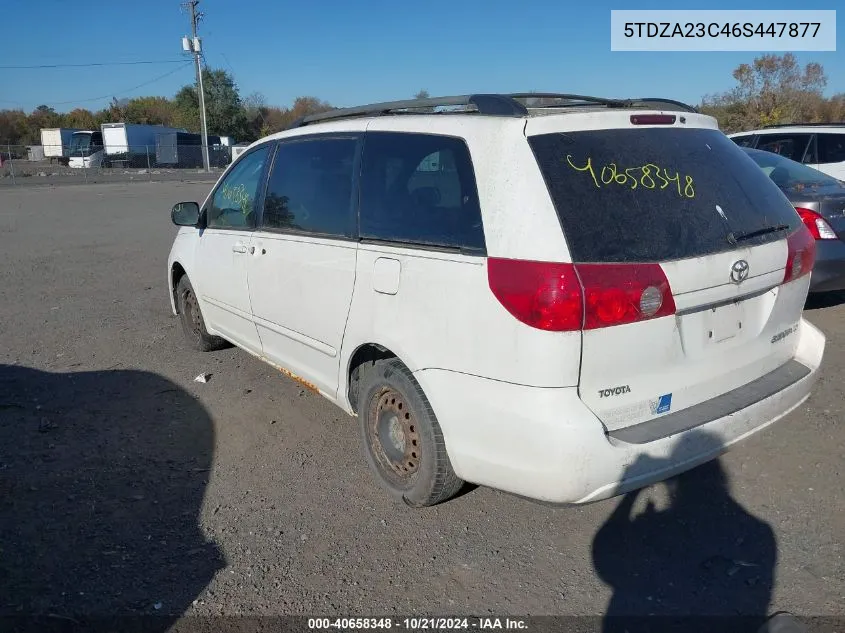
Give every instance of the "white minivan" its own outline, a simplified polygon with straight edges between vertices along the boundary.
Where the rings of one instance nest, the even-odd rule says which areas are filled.
[[[845,124],[791,124],[789,125],[772,125],[759,130],[731,134],[729,137],[740,146],[763,150],[778,154],[795,161],[810,166],[839,180],[845,181]]]
[[[618,100],[566,95],[473,95],[349,108],[307,117],[289,129],[256,142],[227,169],[204,201],[177,203],[171,217],[179,227],[169,258],[167,274],[172,305],[194,347],[210,351],[231,342],[321,394],[358,419],[364,451],[380,484],[411,506],[433,505],[455,495],[466,481],[549,502],[579,504],[611,497],[691,468],[783,417],[805,401],[818,374],[825,337],[802,317],[816,243],[787,199],[747,155],[717,129],[716,120],[670,100]]]

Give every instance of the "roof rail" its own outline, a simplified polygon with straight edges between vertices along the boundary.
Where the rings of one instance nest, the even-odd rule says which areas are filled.
[[[447,107],[464,107],[464,112],[472,112],[484,115],[522,117],[529,113],[528,106],[522,102],[531,99],[555,99],[561,103],[536,106],[540,108],[547,107],[564,107],[598,105],[617,108],[636,107],[660,105],[661,109],[667,109],[697,112],[695,108],[681,102],[662,98],[616,99],[558,93],[517,93],[515,94],[477,94],[386,102],[332,110],[303,117],[292,123],[288,129],[296,128],[315,123],[348,118],[394,114],[432,114],[436,108]]]
[[[290,127],[294,128],[313,123],[346,118],[404,113],[431,113],[434,108],[443,107],[473,107],[475,112],[487,115],[504,116],[524,116],[528,113],[526,108],[518,102],[504,95],[494,94],[475,94],[470,95],[417,99],[378,103],[354,107],[337,109],[304,117],[293,123]]]
[[[643,104],[653,107],[660,104],[664,104],[666,106],[673,106],[692,113],[699,113],[699,109],[696,107],[680,101],[658,97],[647,97],[649,98],[632,99],[635,105]],[[670,107],[664,107],[660,109],[674,109]]]
[[[760,129],[770,129],[788,127],[845,127],[845,122],[832,122],[830,123],[795,123],[775,124],[765,125]]]
[[[571,94],[549,93],[523,93],[506,95],[512,98],[521,100],[536,99],[555,99],[564,103],[548,104],[528,107],[563,107],[593,105],[605,105],[609,107],[629,108],[634,107],[654,107],[658,106],[662,109],[679,110],[691,112],[699,112],[696,108],[685,103],[671,99],[656,97],[625,99],[615,99]]]

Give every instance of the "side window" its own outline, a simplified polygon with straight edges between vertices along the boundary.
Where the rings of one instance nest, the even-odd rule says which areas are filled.
[[[398,133],[371,132],[366,135],[363,159],[361,183],[360,237],[425,245],[484,249],[485,245],[475,177],[468,149],[462,140],[446,136]]]
[[[763,134],[760,138],[757,148],[758,149],[777,154],[798,162],[802,162],[811,137],[811,134]]]
[[[265,200],[262,224],[266,227],[337,236],[351,237],[353,229],[352,201],[354,169],[358,138],[316,138],[283,142],[278,147],[269,179]]]
[[[845,134],[826,133],[824,134],[817,134],[818,154],[818,162],[822,164],[827,163],[834,163],[845,162]]]
[[[731,140],[739,146],[742,147],[749,147],[753,148],[755,140],[755,135],[743,135],[741,136],[732,137]]]
[[[208,206],[206,223],[208,228],[250,228],[254,227],[255,211],[255,201],[258,194],[262,176],[270,148],[267,144],[242,157],[216,189],[211,201]]]

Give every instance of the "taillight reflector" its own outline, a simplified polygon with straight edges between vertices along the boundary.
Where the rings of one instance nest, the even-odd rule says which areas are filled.
[[[630,115],[630,122],[634,125],[658,125],[665,124],[669,125],[674,124],[676,120],[676,115],[645,114],[646,115]]]
[[[675,314],[675,304],[668,281],[659,264],[569,264],[493,258],[488,258],[488,282],[493,293],[504,307],[517,319],[535,328],[552,331],[571,331],[583,329],[594,329],[645,320]]]
[[[789,282],[809,274],[812,270],[815,260],[816,245],[813,236],[808,228],[802,224],[797,231],[788,236],[787,241],[788,251],[783,283]]]
[[[837,235],[833,229],[823,216],[812,210],[800,207],[795,207],[804,224],[808,229],[815,240],[839,239]]]

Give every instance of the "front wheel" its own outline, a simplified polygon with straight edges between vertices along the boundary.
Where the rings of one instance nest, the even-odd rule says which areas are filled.
[[[225,348],[229,345],[224,339],[209,334],[206,328],[197,297],[191,284],[186,276],[182,276],[178,282],[176,292],[179,315],[185,337],[194,348],[200,351],[213,351]]]
[[[455,474],[449,459],[440,426],[428,401],[411,372],[397,359],[387,359],[376,362],[362,376],[359,412],[360,428],[365,454],[381,485],[394,497],[413,507],[431,506],[448,500],[460,490],[464,482]]]

